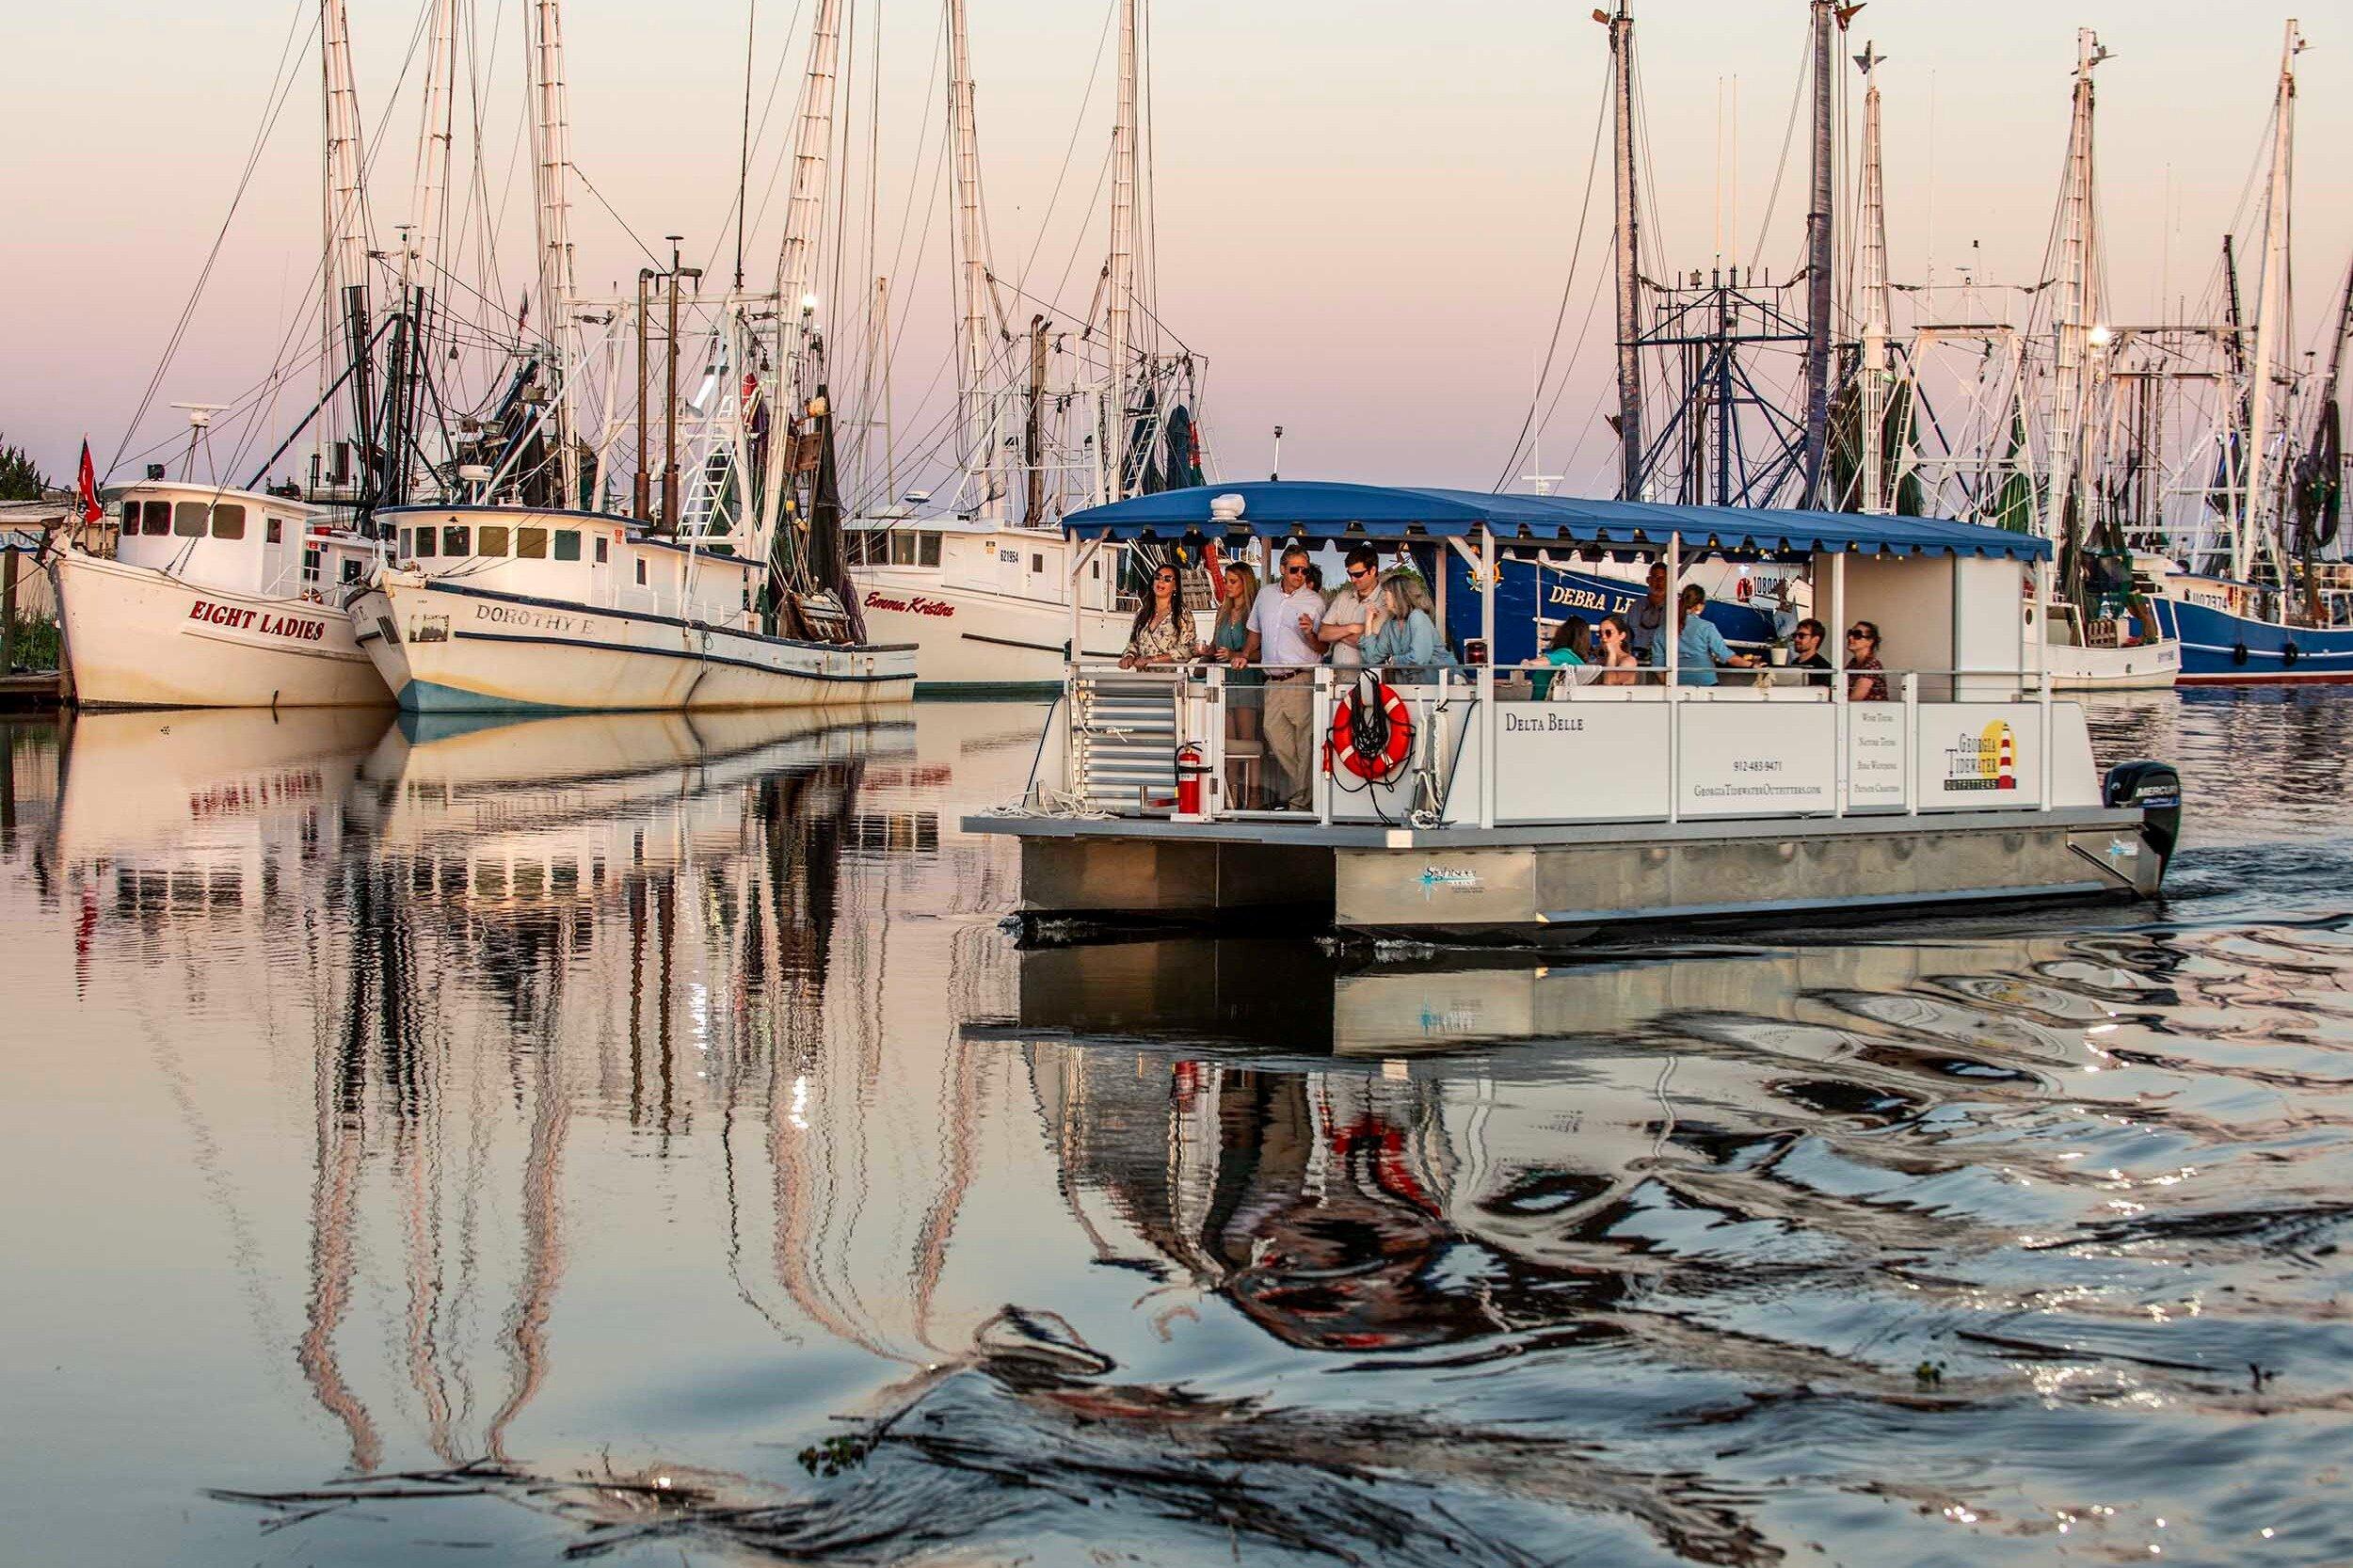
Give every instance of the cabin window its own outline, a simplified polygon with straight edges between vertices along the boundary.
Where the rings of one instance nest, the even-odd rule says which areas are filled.
[[[170,503],[160,501],[149,501],[144,504],[142,533],[151,536],[161,536],[168,533],[171,525],[172,508]]]
[[[504,557],[507,555],[509,544],[509,529],[507,525],[485,524],[478,527],[476,554],[486,557]]]
[[[594,539],[594,563],[602,566],[608,562],[608,542],[606,538],[600,536]]]
[[[543,559],[547,557],[549,530],[543,527],[521,526],[516,530],[516,556],[522,559]]]
[[[645,560],[641,557],[635,561],[635,583],[641,587],[647,585],[648,580],[647,565]]]
[[[578,562],[581,558],[581,541],[580,531],[575,529],[562,529],[553,532],[553,558],[559,561]]]
[[[443,526],[441,533],[441,554],[446,557],[461,557],[471,553],[470,527],[466,525],[448,524]]]
[[[414,554],[421,558],[430,558],[436,555],[436,528],[429,526],[415,529]]]
[[[320,549],[315,545],[306,544],[302,555],[301,577],[305,583],[315,583],[320,580],[322,557]]]
[[[924,532],[919,536],[918,565],[925,567],[937,567],[940,563],[941,536],[935,532]]]
[[[201,537],[206,530],[208,506],[202,502],[179,502],[172,508],[172,532],[175,536],[189,537]]]
[[[361,576],[364,564],[361,559],[346,557],[342,563],[341,580],[344,584],[358,582]]]
[[[242,504],[226,504],[216,505],[212,509],[211,525],[212,537],[232,540],[243,539],[246,532],[246,509]]]
[[[1042,553],[1033,552],[1031,556],[1030,570],[1033,573],[1042,573],[1044,569],[1044,563]]]
[[[1090,563],[1090,574],[1093,581],[1100,582],[1102,575],[1102,563],[1097,559]]]
[[[282,520],[272,517],[265,520],[264,540],[267,544],[278,545],[282,543]]]
[[[917,541],[912,534],[895,531],[890,536],[890,564],[897,566],[910,566],[916,564]]]
[[[407,528],[398,529],[396,549],[399,555],[405,557],[412,555],[412,531]]]

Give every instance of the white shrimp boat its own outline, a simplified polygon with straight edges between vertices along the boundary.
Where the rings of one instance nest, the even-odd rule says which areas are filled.
[[[328,525],[317,508],[267,493],[181,482],[149,481],[107,493],[120,507],[120,535],[112,559],[66,540],[51,562],[76,701],[88,708],[213,707],[248,708],[381,705],[391,700],[386,685],[360,644],[340,598],[380,553],[376,543]]]
[[[910,698],[916,670],[914,646],[797,639],[765,632],[757,600],[767,564],[680,542],[604,514],[509,507],[391,508],[378,516],[395,529],[395,561],[353,600],[360,642],[403,709],[423,712],[680,710],[800,706],[867,706]]]
[[[1060,689],[1071,646],[1072,595],[1077,595],[1079,644],[1086,657],[1116,660],[1127,645],[1138,600],[1121,590],[1123,551],[1100,551],[1075,578],[1065,567],[1072,548],[1059,530],[997,525],[982,520],[944,520],[855,525],[849,534],[853,577],[869,631],[879,638],[916,646],[922,691],[969,696]]]
[[[1023,802],[964,824],[1022,843],[1022,909],[1034,915],[1193,920],[1302,911],[1344,929],[1569,939],[1642,923],[1833,918],[1893,908],[2156,894],[2180,828],[2179,777],[2157,761],[2097,770],[2081,705],[2054,698],[2044,625],[2018,614],[2021,602],[2048,602],[2050,541],[2000,530],[1918,519],[1297,483],[1172,491],[1071,515],[1074,575],[1105,542],[1260,536],[1406,546],[1430,579],[1442,552],[1468,553],[1488,584],[1505,554],[1561,549],[1662,559],[1679,581],[1687,553],[1801,565],[1833,621],[1874,620],[1889,632],[1886,700],[1865,700],[1842,670],[1685,671],[1678,659],[1616,685],[1554,681],[1550,701],[1489,664],[1400,673],[1372,707],[1392,733],[1361,735],[1330,667],[1310,669],[1306,809],[1246,810],[1234,783],[1264,747],[1227,737],[1225,666],[1131,672],[1075,660]]]

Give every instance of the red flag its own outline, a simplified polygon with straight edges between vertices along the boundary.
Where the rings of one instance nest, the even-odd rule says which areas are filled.
[[[104,519],[104,508],[98,498],[96,477],[91,455],[87,440],[82,444],[77,481],[77,497],[80,503],[83,522],[97,523]]]

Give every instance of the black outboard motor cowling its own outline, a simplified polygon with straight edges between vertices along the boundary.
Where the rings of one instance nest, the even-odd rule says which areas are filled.
[[[2177,770],[2169,763],[2144,760],[2122,762],[2109,769],[2104,786],[2104,802],[2111,808],[2138,809],[2143,815],[2143,838],[2158,856],[2160,879],[2178,841],[2182,811],[2182,787]]]

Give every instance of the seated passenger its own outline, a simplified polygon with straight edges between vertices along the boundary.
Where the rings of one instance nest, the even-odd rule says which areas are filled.
[[[1538,659],[1529,662],[1536,671],[1529,677],[1533,697],[1541,701],[1552,694],[1557,680],[1551,670],[1564,667],[1572,673],[1559,681],[1564,696],[1566,686],[1592,679],[1594,651],[1590,625],[1580,616],[1570,616],[1556,628],[1545,651]]]
[[[1630,627],[1625,616],[1612,614],[1603,617],[1598,633],[1600,643],[1601,684],[1611,686],[1633,686],[1640,682],[1641,661],[1634,650]]]
[[[1823,623],[1817,619],[1809,617],[1799,621],[1791,635],[1791,666],[1795,668],[1827,672],[1833,667],[1822,649],[1827,633]],[[1802,676],[1800,683],[1809,686],[1829,687],[1832,678],[1827,674]]]
[[[1849,672],[1849,701],[1883,701],[1891,699],[1880,655],[1880,630],[1874,622],[1859,620],[1846,633],[1848,645],[1847,666]]]
[[[1393,674],[1407,680],[1424,680],[1430,670],[1455,663],[1436,630],[1430,592],[1418,574],[1398,569],[1384,579],[1379,597],[1378,625],[1369,627],[1359,645],[1365,664],[1389,666]]]
[[[1760,661],[1753,656],[1734,653],[1717,628],[1701,614],[1707,600],[1704,590],[1696,584],[1684,586],[1677,602],[1679,628],[1677,635],[1678,684],[1711,687],[1718,685],[1718,666],[1754,667]],[[1654,648],[1655,662],[1664,664],[1664,642]]]

